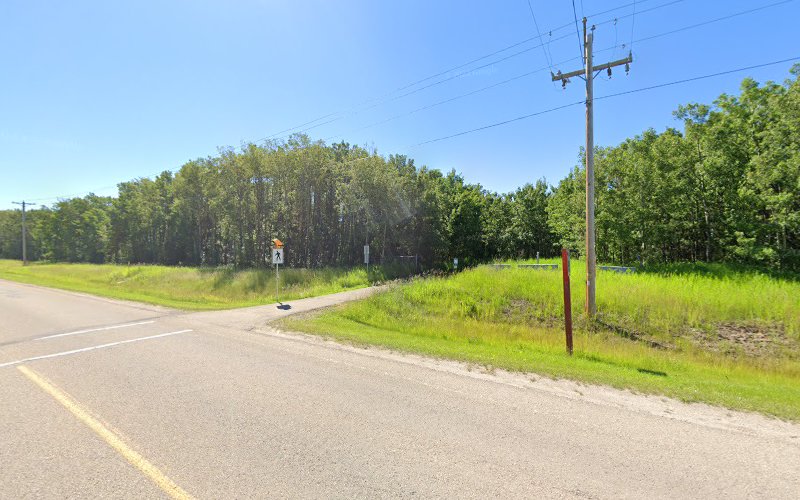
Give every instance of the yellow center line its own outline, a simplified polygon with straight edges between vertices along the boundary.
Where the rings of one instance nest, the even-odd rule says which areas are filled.
[[[76,401],[42,376],[25,366],[18,366],[17,369],[43,390],[55,399],[119,453],[129,462],[138,469],[173,499],[192,499],[193,497],[170,479],[155,466],[134,450],[127,445],[124,441],[96,419]]]

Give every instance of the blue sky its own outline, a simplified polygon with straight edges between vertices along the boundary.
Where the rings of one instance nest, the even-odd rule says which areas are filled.
[[[48,205],[60,196],[115,193],[118,182],[177,168],[189,159],[212,155],[222,146],[237,146],[331,113],[346,111],[339,119],[308,131],[312,138],[340,140],[376,148],[380,154],[407,153],[419,164],[447,171],[452,168],[491,190],[507,191],[542,177],[555,184],[575,163],[584,138],[584,109],[578,106],[443,141],[417,146],[420,142],[580,100],[584,93],[583,82],[575,79],[565,90],[550,82],[548,64],[578,57],[579,47],[574,25],[549,34],[550,30],[573,20],[571,0],[530,1],[548,50],[537,48],[477,70],[470,69],[539,44],[535,40],[425,83],[432,83],[467,70],[465,74],[398,99],[395,89],[537,35],[527,0],[467,1],[214,1],[204,0],[115,2],[6,0],[0,4],[0,208],[11,208],[11,200],[32,199]],[[775,2],[775,0],[700,1],[638,0],[636,17],[631,5],[589,19],[600,24],[595,31],[595,50],[633,41],[634,63],[627,77],[622,70],[596,79],[595,94],[600,96],[676,80],[800,55],[794,36],[800,3],[796,1],[667,36],[635,43],[639,39]],[[679,126],[670,113],[682,102],[710,102],[722,92],[735,93],[742,78],[749,75],[760,81],[786,79],[791,63],[600,101],[595,105],[596,144],[613,145],[648,128]],[[373,127],[363,127],[409,111],[486,87],[542,67],[545,71]],[[575,0],[578,17],[630,4],[632,0]],[[595,53],[596,64],[625,54],[619,49]],[[360,110],[356,105],[380,97],[373,108]],[[581,64],[575,60],[556,67],[568,72]]]

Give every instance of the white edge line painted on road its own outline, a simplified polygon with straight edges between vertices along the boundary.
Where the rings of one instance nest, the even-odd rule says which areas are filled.
[[[114,325],[103,327],[88,329],[81,330],[65,333],[46,336],[34,339],[38,341],[62,337],[75,335],[93,332],[109,330],[130,327],[142,325],[155,323],[154,319],[149,321],[146,321]]]
[[[111,347],[124,344],[159,338],[170,336],[193,331],[194,330],[189,329],[165,333],[151,336],[143,337],[121,341],[83,348],[74,350],[39,356],[8,362],[0,364],[0,368],[2,368],[32,361],[53,358]]]

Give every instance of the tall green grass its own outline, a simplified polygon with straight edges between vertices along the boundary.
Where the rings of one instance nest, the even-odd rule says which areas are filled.
[[[275,269],[257,269],[239,270],[221,267],[213,268],[173,267],[153,265],[75,264],[34,263],[24,268],[18,261],[0,260],[0,278],[111,297],[189,310],[210,310],[258,305],[276,302]],[[368,286],[373,282],[392,278],[399,270],[373,267],[368,277],[366,268],[346,269],[334,268],[312,269],[280,269],[280,287],[279,300],[285,301],[354,289]]]
[[[613,329],[589,323],[583,313],[585,268],[581,262],[573,262],[571,271],[574,311],[576,320],[575,355],[571,358],[565,355],[563,327],[563,295],[560,271],[481,267],[445,278],[419,279],[361,301],[310,316],[284,320],[287,327],[358,343],[373,344],[511,369],[534,372],[668,395],[688,401],[701,401],[800,420],[800,363],[797,349],[779,350],[770,356],[752,357],[717,352],[712,346],[692,341],[703,332],[713,333],[719,325],[753,325],[783,333],[795,348],[800,337],[800,282],[751,273],[718,274],[660,271],[631,274],[598,273],[598,308],[602,321]],[[667,348],[654,348],[651,339]],[[619,334],[633,335],[638,341]]]

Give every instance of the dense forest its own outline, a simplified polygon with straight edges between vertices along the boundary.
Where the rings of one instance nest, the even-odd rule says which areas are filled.
[[[268,262],[270,238],[280,237],[287,246],[287,264],[298,267],[345,266],[361,262],[363,244],[370,243],[372,261],[386,263],[416,256],[424,268],[444,267],[456,256],[467,265],[494,259],[554,255],[562,245],[582,254],[584,231],[584,169],[581,162],[554,187],[541,180],[505,194],[492,193],[452,171],[448,173],[416,166],[411,158],[398,155],[385,156],[345,143],[328,145],[297,134],[286,141],[221,150],[217,156],[190,161],[173,174],[167,171],[154,179],[142,178],[120,184],[118,197],[87,196],[59,201],[52,206],[29,211],[29,258],[76,262],[117,262],[204,265],[263,266]],[[619,264],[685,261],[726,261],[800,271],[800,66],[794,66],[792,78],[781,84],[744,79],[739,96],[721,95],[712,105],[694,104],[679,107],[674,116],[684,124],[683,130],[648,131],[613,147],[596,148],[598,259]],[[21,215],[19,210],[0,211],[0,258],[21,258]]]

